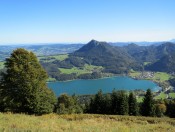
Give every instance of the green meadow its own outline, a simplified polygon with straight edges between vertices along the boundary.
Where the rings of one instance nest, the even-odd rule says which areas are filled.
[[[0,69],[3,69],[4,67],[4,62],[0,62]]]
[[[79,67],[74,67],[70,69],[63,68],[59,68],[59,69],[61,72],[62,73],[66,74],[77,73],[75,74],[79,75],[87,73],[92,73],[94,71],[99,71],[103,69],[103,67],[101,66],[97,66],[85,64],[84,67],[78,68]]]

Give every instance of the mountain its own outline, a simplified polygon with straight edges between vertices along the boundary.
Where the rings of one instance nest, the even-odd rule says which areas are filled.
[[[105,68],[104,72],[121,73],[127,72],[131,67],[135,65],[134,57],[133,59],[123,48],[119,47],[115,47],[110,45],[106,42],[100,42],[95,40],[91,40],[90,42],[78,50],[73,53],[72,55],[84,58],[84,59],[87,63],[99,66],[101,66],[105,67]]]
[[[162,42],[147,42],[147,41],[142,41],[142,42],[110,42],[109,44],[113,46],[119,46],[119,47],[128,46],[130,44],[134,43],[135,44],[139,46],[151,46],[151,45],[155,45],[156,46],[156,45],[160,45],[166,41],[162,41]],[[169,41],[169,42],[173,42],[173,41]],[[174,42],[175,42],[175,41]]]
[[[135,60],[141,63],[148,62],[155,62],[160,59],[166,55],[167,55],[171,54],[175,52],[175,44],[170,42],[165,42],[160,45],[143,46],[139,46],[135,44],[131,44],[127,46],[124,46],[123,49],[125,49],[129,55],[130,54],[134,59],[135,57]]]
[[[175,53],[171,54],[170,56],[170,54],[166,55],[156,62],[150,65],[147,65],[145,69],[148,70],[153,71],[168,72],[175,72]]]

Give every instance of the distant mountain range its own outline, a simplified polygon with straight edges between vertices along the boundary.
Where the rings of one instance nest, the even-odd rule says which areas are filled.
[[[77,50],[85,45],[85,44],[67,44],[51,44],[47,43],[49,44],[30,44],[24,45],[24,44],[6,45],[0,45],[0,61],[4,60],[5,58],[9,56],[12,51],[17,48],[24,48],[28,50],[32,51],[38,56],[42,56],[53,55],[60,54],[71,53]],[[115,46],[122,47],[127,46],[131,44],[135,44],[139,46],[146,46],[155,45],[157,46],[162,44],[166,42],[162,41],[164,42],[148,42],[145,41],[141,42],[112,42],[114,43],[109,42],[107,43],[113,46]],[[167,41],[170,42],[175,43],[175,39],[171,39],[173,40]]]
[[[49,55],[64,54],[69,54],[67,58],[63,60],[41,61],[41,63],[47,71],[51,77],[56,78],[59,80],[64,80],[80,78],[92,78],[99,77],[100,72],[104,73],[126,74],[132,69],[138,71],[140,71],[144,69],[150,71],[160,71],[174,73],[175,71],[175,43],[173,39],[171,42],[159,42],[153,43],[149,46],[145,46],[147,42],[144,44],[138,43],[140,44],[134,43],[116,43],[100,42],[92,39],[89,43],[85,44],[71,44],[67,45],[63,44],[45,45],[20,46],[0,46],[0,60],[4,60],[4,58],[9,56],[12,51],[16,48],[25,48],[32,51],[38,55],[45,56]],[[70,74],[62,74],[58,68],[63,68],[70,69],[75,67],[79,69],[83,68],[85,64],[95,66],[102,66],[102,70],[98,73],[94,70],[90,75],[88,74],[85,76],[73,74],[69,75]]]
[[[5,58],[9,56],[14,49],[20,48],[24,48],[35,53],[38,56],[44,56],[53,55],[62,54],[71,53],[75,51],[76,50],[77,50],[83,46],[83,44],[41,44],[39,45],[10,45],[4,46],[6,45],[0,45],[0,61],[3,61]]]
[[[125,73],[130,69],[141,70],[145,62],[149,62],[149,65],[145,66],[146,71],[147,70],[156,71],[175,72],[175,43],[169,42],[162,42],[161,44],[157,44],[148,46],[140,46],[136,44],[133,43],[125,46],[119,47],[121,46],[111,46],[109,43],[105,42],[100,42],[93,40],[72,54],[71,55],[82,57],[86,60],[85,61],[91,64],[105,67],[105,71],[103,72],[121,73]]]

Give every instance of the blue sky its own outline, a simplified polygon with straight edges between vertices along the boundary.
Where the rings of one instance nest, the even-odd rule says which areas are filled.
[[[84,43],[94,39],[101,41],[115,42],[120,41],[156,41],[169,40],[175,38],[175,0],[0,0],[0,44],[17,43],[73,43],[80,42]]]

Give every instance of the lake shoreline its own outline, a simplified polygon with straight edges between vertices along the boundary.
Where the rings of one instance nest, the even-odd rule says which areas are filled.
[[[130,75],[118,74],[114,74],[110,76],[104,76],[99,78],[91,79],[77,79],[79,78],[70,80],[61,81],[55,80],[57,81],[47,81],[47,83],[58,82],[66,82],[78,80],[95,80],[108,78],[115,77],[129,77],[135,79],[136,80],[138,80],[134,78],[129,76]]]
[[[124,75],[122,76],[118,76],[106,77],[98,79],[80,79],[65,81],[61,81],[49,82],[47,83],[49,87],[55,91],[59,90],[59,93],[68,93],[72,92],[70,95],[73,93],[80,95],[87,94],[95,94],[100,89],[106,93],[112,92],[113,89],[120,90],[132,91],[137,89],[146,91],[146,90],[150,88],[153,92],[158,92],[162,89],[157,84],[150,80],[140,80],[132,78],[128,76],[124,76]]]

